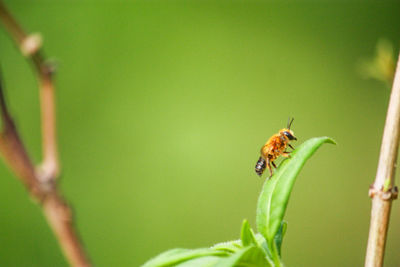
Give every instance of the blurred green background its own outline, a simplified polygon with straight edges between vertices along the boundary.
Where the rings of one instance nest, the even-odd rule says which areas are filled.
[[[325,145],[306,165],[297,181],[286,215],[288,229],[283,246],[283,259],[287,266],[363,266],[369,225],[370,201],[367,192],[375,174],[382,132],[390,90],[383,82],[362,79],[357,70],[360,60],[374,57],[376,44],[382,38],[389,40],[397,50],[400,39],[400,4],[395,2],[265,1],[8,1],[6,3],[26,30],[43,34],[45,53],[58,64],[57,85],[58,132],[62,169],[61,188],[75,210],[79,230],[95,266],[137,266],[161,252],[174,247],[197,248],[238,238],[242,220],[247,217],[254,228],[256,203],[263,181],[253,172],[260,148],[269,137],[285,125],[289,116],[296,117],[292,128],[299,139],[295,147],[310,137],[327,135],[337,140],[338,146]],[[1,162],[0,167],[0,266],[67,266],[56,241],[37,205],[32,203],[21,184]],[[41,154],[38,91],[32,70],[2,28],[0,32],[0,56],[7,98],[19,128],[33,158],[39,163]],[[400,226],[400,210],[396,201],[393,206],[385,266],[399,266]]]

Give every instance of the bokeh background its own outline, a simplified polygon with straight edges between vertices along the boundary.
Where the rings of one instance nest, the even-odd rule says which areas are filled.
[[[285,217],[289,224],[283,247],[283,259],[287,266],[363,266],[369,223],[370,203],[368,188],[374,178],[390,89],[385,83],[372,79],[363,79],[358,69],[360,62],[374,57],[379,40],[386,39],[398,50],[400,38],[400,3],[385,1],[320,1],[147,1],[24,1],[6,0],[6,4],[28,31],[42,33],[46,55],[57,62],[57,104],[59,144],[63,170],[61,184],[63,192],[74,208],[80,233],[95,266],[138,266],[161,252],[174,247],[198,248],[238,238],[242,219],[248,218],[254,229],[256,204],[263,182],[253,171],[260,148],[269,137],[285,125],[289,116],[295,117],[293,129],[299,140],[295,146],[311,137],[327,135],[337,140],[338,146],[325,145],[308,162],[298,178]],[[31,201],[22,185],[1,162],[0,172],[0,266],[67,266],[56,241],[37,205]],[[40,125],[37,84],[31,67],[19,53],[2,28],[0,34],[0,57],[7,98],[25,142],[36,162],[40,161]],[[400,266],[400,210],[396,201],[393,206],[385,266]]]

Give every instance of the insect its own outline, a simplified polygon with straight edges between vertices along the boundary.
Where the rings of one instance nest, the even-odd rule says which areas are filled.
[[[258,160],[255,167],[255,172],[260,176],[262,175],[266,167],[268,168],[270,173],[270,178],[273,174],[271,165],[276,168],[274,161],[280,156],[289,158],[291,152],[285,151],[287,146],[294,150],[294,149],[289,142],[293,140],[297,140],[290,128],[294,118],[290,119],[289,117],[287,128],[282,129],[276,134],[271,137],[261,149],[261,155]]]

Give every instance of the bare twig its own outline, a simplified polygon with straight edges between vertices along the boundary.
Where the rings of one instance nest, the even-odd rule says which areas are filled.
[[[396,198],[398,194],[394,179],[396,163],[398,151],[400,132],[400,61],[399,59],[396,71],[385,124],[377,172],[375,181],[370,190],[370,195],[372,198],[372,203],[370,227],[365,266],[368,267],[378,267],[383,265],[383,260],[388,226],[392,200]]]
[[[1,131],[0,136],[0,150],[5,160],[13,171],[14,171],[21,180],[32,194],[37,198],[41,199],[40,192],[40,186],[36,178],[35,169],[21,141],[17,131],[14,123],[7,109],[4,97],[3,90],[1,82],[0,83],[0,101],[1,117],[3,125],[2,133]]]
[[[42,131],[43,160],[41,168],[42,174],[41,172],[42,179],[48,180],[51,179],[56,179],[59,171],[58,155],[56,142],[54,96],[54,88],[52,80],[52,74],[54,67],[50,64],[44,61],[42,53],[40,49],[41,45],[41,40],[40,35],[37,34],[27,35],[18,24],[6,8],[2,2],[0,2],[0,19],[24,55],[31,58],[38,75],[40,90],[41,103]]]
[[[3,124],[3,128],[0,134],[0,150],[6,162],[17,176],[25,185],[33,197],[40,202],[47,220],[54,232],[67,259],[72,266],[89,266],[90,264],[73,225],[73,218],[71,210],[57,189],[56,178],[58,177],[59,169],[56,136],[55,115],[54,86],[52,78],[53,67],[44,61],[40,48],[41,44],[40,36],[36,34],[27,36],[0,0],[0,19],[21,50],[23,54],[31,59],[37,72],[40,90],[43,156],[43,161],[40,167],[36,169],[28,155],[11,116],[10,115],[5,102],[3,90],[0,82],[0,103],[1,119]]]

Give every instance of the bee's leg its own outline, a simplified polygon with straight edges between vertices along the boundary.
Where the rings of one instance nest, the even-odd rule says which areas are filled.
[[[273,173],[271,166],[271,162],[269,158],[267,158],[267,168],[269,169],[270,175],[269,177],[272,177]],[[273,161],[272,164],[274,164]]]
[[[272,166],[275,168],[277,168],[277,167],[273,161],[271,161]]]
[[[290,145],[292,144],[288,144],[289,147],[294,150],[294,148]]]
[[[291,157],[289,153],[291,152],[283,152],[282,155],[283,157],[290,158]]]

